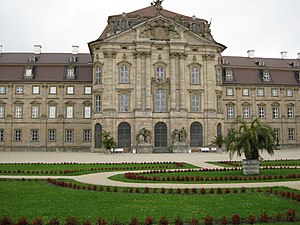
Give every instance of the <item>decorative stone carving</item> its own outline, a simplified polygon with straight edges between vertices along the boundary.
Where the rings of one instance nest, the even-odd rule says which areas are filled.
[[[185,143],[187,138],[187,133],[184,128],[183,126],[182,128],[178,130],[179,129],[175,129],[172,134],[172,140],[173,144],[176,143]]]
[[[147,22],[144,29],[141,32],[139,37],[142,38],[148,38],[152,40],[165,40],[176,39],[180,39],[180,36],[177,30],[175,25],[161,18],[160,18],[153,21]]]
[[[152,140],[151,135],[151,131],[145,128],[142,128],[138,134],[136,138],[137,144],[151,144],[152,141],[151,138]]]

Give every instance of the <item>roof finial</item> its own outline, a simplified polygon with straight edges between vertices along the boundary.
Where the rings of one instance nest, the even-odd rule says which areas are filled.
[[[162,9],[162,2],[165,0],[153,0],[153,3],[152,1],[151,5],[155,5],[156,7],[156,11],[157,9],[158,14],[160,14],[160,12]]]

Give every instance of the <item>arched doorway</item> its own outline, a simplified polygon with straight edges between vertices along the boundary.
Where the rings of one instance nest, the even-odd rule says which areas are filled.
[[[94,148],[101,148],[102,142],[101,131],[102,133],[102,128],[101,124],[97,123],[95,126],[94,135],[95,135],[94,142]]]
[[[190,147],[202,147],[203,145],[203,128],[202,124],[198,122],[195,122],[191,124],[190,129]]]
[[[130,124],[126,123],[127,122],[123,122],[119,124],[118,129],[118,147],[123,148],[130,148],[131,146],[131,128]]]
[[[165,123],[161,122],[160,122],[155,125],[155,147],[167,147],[167,125]]]

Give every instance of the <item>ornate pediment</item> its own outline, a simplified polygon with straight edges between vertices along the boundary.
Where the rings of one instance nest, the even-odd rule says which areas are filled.
[[[173,23],[162,18],[157,18],[157,19],[149,21],[148,21],[142,29],[139,36],[141,38],[148,38],[152,40],[156,40],[167,41],[171,39],[180,39],[180,35],[177,30],[177,26]]]

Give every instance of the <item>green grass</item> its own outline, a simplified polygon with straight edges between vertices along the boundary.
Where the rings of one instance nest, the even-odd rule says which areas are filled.
[[[300,161],[299,159],[297,160],[272,160],[260,161],[260,166],[266,167],[271,166],[300,166]],[[234,165],[229,165],[225,163],[219,162],[207,162],[207,163],[219,166],[226,167],[238,166],[242,166],[242,162],[240,161],[232,161],[232,164]]]
[[[165,163],[145,164],[141,163],[121,164],[93,164],[75,163],[67,164],[61,163],[63,164],[0,164],[0,175],[51,175],[55,176],[60,175],[79,175],[100,172],[114,171],[137,170],[149,170],[172,169],[176,169],[180,167],[178,167],[173,163]],[[186,163],[182,163],[184,166],[180,168],[197,168],[194,166]],[[67,173],[62,173],[67,170],[72,170],[75,172]]]
[[[201,171],[193,172],[175,172],[171,173],[165,172],[167,173],[144,174],[140,174],[149,177],[157,176],[155,177],[165,178],[166,181],[159,181],[139,180],[134,180],[125,178],[124,174],[119,174],[111,177],[108,179],[125,182],[146,183],[160,183],[164,182],[171,183],[186,183],[190,184],[195,183],[193,184],[202,183],[226,183],[231,182],[229,183],[236,182],[244,183],[251,182],[270,182],[294,180],[300,180],[300,178],[292,179],[282,179],[260,180],[253,180],[249,181],[249,180],[245,181],[244,179],[235,181],[231,180],[227,181],[205,181],[206,177],[228,177],[232,176],[232,177],[236,176],[244,178],[245,177],[258,177],[257,175],[253,176],[244,176],[242,170],[236,170],[232,171],[215,171],[205,172]],[[291,174],[300,174],[300,169],[265,169],[267,170],[260,169],[260,176],[281,176],[279,175],[285,176]],[[204,181],[167,181],[167,177],[173,177],[174,177],[181,176],[179,177],[186,176],[192,176],[196,177],[197,176],[204,177]]]
[[[299,214],[300,208],[299,203],[293,201],[262,193],[228,194],[199,195],[151,194],[111,193],[107,192],[95,192],[56,187],[45,183],[44,181],[33,182],[23,181],[0,181],[0,218],[6,215],[11,217],[16,220],[24,215],[30,221],[37,217],[41,217],[46,221],[54,217],[58,217],[63,222],[68,216],[74,216],[81,221],[88,219],[94,223],[99,216],[104,217],[108,222],[112,222],[116,218],[126,224],[130,221],[131,217],[137,217],[141,222],[148,216],[153,216],[157,222],[161,216],[166,216],[172,223],[176,216],[181,216],[186,223],[192,218],[202,219],[207,213],[217,219],[223,216],[229,218],[236,213],[240,214],[242,218],[246,218],[250,213],[258,216],[264,211],[273,216],[279,213],[286,213],[287,209],[294,208]]]

